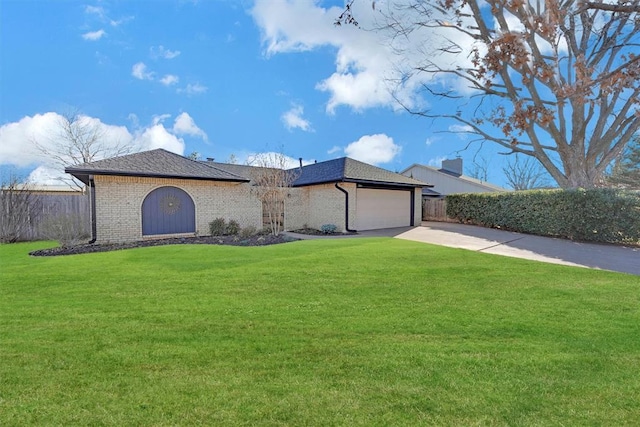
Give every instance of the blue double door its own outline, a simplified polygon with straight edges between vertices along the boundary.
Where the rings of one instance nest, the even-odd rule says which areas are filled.
[[[142,236],[168,234],[187,233],[191,233],[195,232],[195,207],[192,198],[183,190],[176,187],[167,186],[158,188],[149,193],[144,200],[142,206]]]

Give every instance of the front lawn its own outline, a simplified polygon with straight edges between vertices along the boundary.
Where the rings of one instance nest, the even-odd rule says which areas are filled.
[[[428,425],[637,425],[640,421],[640,277],[522,260],[387,238],[303,241],[264,247],[179,245],[50,258],[30,258],[27,253],[48,243],[0,245],[0,425],[343,425],[347,426]]]

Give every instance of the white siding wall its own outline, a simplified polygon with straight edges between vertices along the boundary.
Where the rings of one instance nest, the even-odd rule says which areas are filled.
[[[444,195],[450,194],[463,193],[506,191],[497,188],[490,184],[485,185],[479,182],[475,182],[467,179],[455,177],[439,171],[423,166],[414,166],[402,173],[403,175],[412,177],[423,182],[434,185],[432,190]]]

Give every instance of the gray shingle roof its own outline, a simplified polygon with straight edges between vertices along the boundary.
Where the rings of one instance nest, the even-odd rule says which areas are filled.
[[[323,183],[336,182],[352,182],[365,184],[392,185],[396,186],[417,187],[429,186],[426,183],[374,166],[346,157],[304,166],[302,168],[292,169],[292,172],[297,170],[299,174],[292,186],[303,186]]]
[[[67,167],[66,171],[87,184],[90,175],[136,176],[243,182],[251,182],[253,166],[200,161],[195,161],[162,149],[148,151],[116,157],[79,165]],[[429,186],[426,183],[374,166],[352,159],[344,157],[341,158],[290,169],[290,173],[295,174],[294,187],[335,182],[351,182],[374,185],[416,187]]]
[[[247,182],[249,179],[215,167],[202,162],[195,161],[162,149],[158,149],[149,151],[126,155],[68,167],[64,170],[87,184],[89,175],[108,175],[174,178],[242,182]]]

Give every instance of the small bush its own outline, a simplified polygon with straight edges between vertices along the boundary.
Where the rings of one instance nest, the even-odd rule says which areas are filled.
[[[325,234],[331,234],[336,233],[337,229],[337,226],[333,224],[325,224],[321,226],[320,231]]]
[[[241,228],[238,222],[234,220],[230,220],[227,225],[226,228],[226,234],[231,235],[238,235],[241,229]]]
[[[261,236],[265,236],[273,234],[270,227],[264,227],[261,229],[257,230],[256,235]]]
[[[248,238],[256,234],[257,234],[257,228],[254,226],[248,226],[246,227],[241,229],[239,233],[242,238]]]
[[[224,218],[217,218],[215,219],[209,223],[209,230],[211,235],[216,236],[222,236],[226,234],[227,228],[226,222]]]
[[[46,238],[58,241],[61,247],[66,247],[73,246],[88,240],[90,236],[86,229],[86,223],[80,215],[59,215],[50,217],[43,221],[42,226],[42,231]]]

